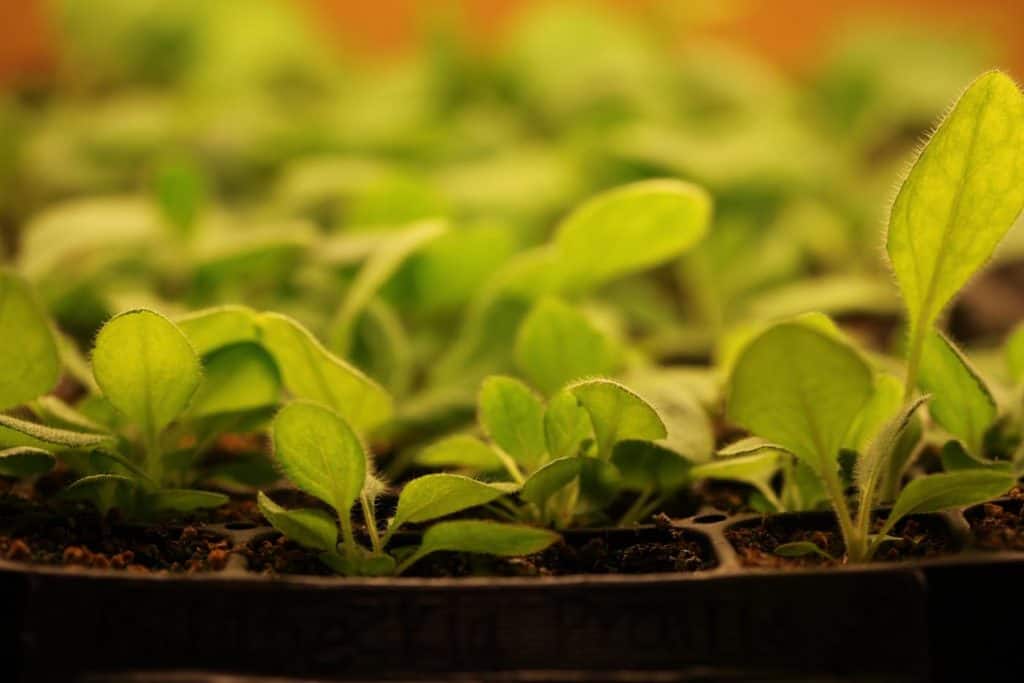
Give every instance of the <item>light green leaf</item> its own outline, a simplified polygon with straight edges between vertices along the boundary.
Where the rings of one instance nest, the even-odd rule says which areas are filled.
[[[945,443],[940,452],[940,458],[943,470],[949,472],[971,469],[991,469],[1009,472],[1013,471],[1013,463],[1006,461],[985,460],[972,456],[966,451],[962,442],[958,440],[950,440]]]
[[[889,220],[887,251],[909,312],[911,372],[923,341],[938,315],[971,276],[988,260],[999,242],[1014,223],[1024,205],[1024,96],[1010,77],[996,70],[983,74],[969,86],[922,151],[898,193]]]
[[[48,395],[37,398],[32,404],[33,409],[46,424],[72,430],[99,433],[106,433],[108,429],[72,407],[56,396]]]
[[[491,439],[519,464],[531,471],[542,462],[546,451],[543,422],[544,408],[539,398],[523,383],[510,377],[494,376],[484,380],[478,399],[478,417],[480,424]]]
[[[79,500],[91,502],[104,514],[124,501],[136,486],[136,481],[127,476],[112,474],[93,474],[77,480],[62,490],[59,494],[60,498],[66,500]]]
[[[106,323],[98,334],[92,356],[94,375],[105,396],[119,411],[141,427],[147,435],[156,435],[184,410],[201,382],[201,368],[199,358],[186,337],[176,326],[160,314],[147,310],[135,310],[116,316]]]
[[[903,383],[896,377],[888,373],[878,372],[874,380],[874,391],[855,421],[844,443],[844,447],[862,454],[883,425],[903,407]]]
[[[222,347],[245,342],[257,342],[260,338],[260,332],[257,313],[246,307],[234,305],[228,305],[195,312],[178,319],[176,323],[192,344],[198,355],[205,355]]]
[[[329,406],[335,410],[357,430],[364,433],[382,425],[391,417],[393,410],[392,400],[385,390],[358,370],[327,351],[306,329],[288,317],[273,313],[260,315],[263,343],[277,363],[284,385],[295,397],[313,400]]]
[[[1007,340],[1005,347],[1006,360],[1009,370],[1011,379],[1018,384],[1024,381],[1024,323],[1016,326]]]
[[[338,528],[334,519],[326,511],[310,508],[306,509],[288,510],[278,505],[261,491],[256,498],[260,512],[272,525],[286,537],[302,546],[326,552],[336,552],[338,543]]]
[[[656,440],[665,438],[668,434],[665,426],[655,410],[643,399],[619,383],[610,380],[597,379],[580,382],[571,386],[570,390],[589,414],[597,444],[599,457],[609,459],[615,444],[625,439],[642,440]]]
[[[679,255],[699,241],[707,230],[711,212],[711,199],[702,188],[682,181],[661,179],[641,181],[611,190],[594,197],[570,214],[558,227],[554,239],[566,288],[576,290],[590,288],[614,278],[663,263]]]
[[[547,396],[571,381],[589,376],[614,374],[622,364],[622,351],[611,338],[594,327],[584,315],[559,299],[545,297],[538,302],[520,325],[515,342],[515,360],[523,375]]]
[[[592,430],[589,415],[571,391],[563,390],[555,394],[549,402],[544,415],[544,429],[547,451],[552,459],[556,459],[578,455],[582,442],[592,435]]]
[[[276,404],[280,393],[280,380],[277,367],[273,360],[261,346],[251,343],[242,343],[220,348],[203,359],[204,377],[190,407],[190,414],[195,417],[224,413],[245,411]]]
[[[399,575],[429,553],[442,551],[486,554],[504,557],[520,556],[539,552],[561,539],[559,535],[548,530],[522,525],[513,525],[482,521],[471,520],[443,522],[433,525],[425,532],[420,547],[395,570]]]
[[[52,390],[60,377],[61,364],[57,344],[48,320],[27,282],[19,276],[5,269],[0,269],[0,410],[5,410],[26,402]]]
[[[397,529],[407,523],[418,523],[445,516],[466,509],[487,503],[515,491],[518,486],[507,484],[488,484],[465,476],[450,474],[430,474],[414,479],[405,485],[399,497],[396,513],[389,526],[389,531]]]
[[[500,470],[503,466],[501,458],[490,446],[479,439],[470,435],[452,435],[426,447],[416,455],[414,462],[420,466],[440,468],[461,468],[482,472]]]
[[[921,387],[932,396],[929,406],[929,411],[934,420],[955,437],[962,440],[970,453],[976,457],[983,457],[985,433],[998,416],[996,403],[983,380],[959,350],[944,336],[936,332],[930,332],[925,339],[918,380]]]
[[[1016,482],[1016,475],[1006,472],[976,469],[947,473],[935,474],[917,478],[908,483],[896,501],[886,521],[879,534],[886,535],[898,521],[908,515],[936,512],[955,507],[966,506],[990,500],[1007,492]]]
[[[76,449],[87,449],[99,446],[113,441],[110,435],[74,431],[51,427],[0,414],[0,444],[8,446],[27,446],[38,447],[48,445],[60,446]]]
[[[807,541],[797,541],[778,545],[773,552],[780,557],[788,557],[792,558],[813,555],[830,560],[837,560],[834,557],[814,543]]]
[[[855,350],[833,336],[798,322],[775,325],[746,346],[736,363],[730,379],[727,412],[729,419],[756,435],[778,444],[808,462],[818,473],[835,465],[839,450],[856,417],[870,398],[874,386],[871,369]]]
[[[708,410],[702,405],[693,382],[688,380],[683,372],[659,367],[655,370],[636,373],[629,378],[628,385],[643,397],[654,409],[665,425],[668,434],[662,443],[666,448],[684,456],[693,463],[708,461],[714,452],[714,434]],[[713,401],[712,405],[718,405],[717,401]]]
[[[745,483],[755,488],[779,510],[782,506],[770,484],[783,465],[785,458],[792,458],[790,454],[774,445],[754,439],[746,439],[720,452],[718,458],[695,465],[690,471],[690,476],[695,482],[706,479],[722,481],[735,481]]]
[[[535,504],[542,509],[549,498],[578,477],[581,469],[582,458],[570,456],[551,460],[531,474],[524,483],[520,492],[520,496],[524,501]]]
[[[928,398],[924,396],[902,407],[882,425],[867,447],[857,460],[854,471],[854,479],[868,505],[872,506],[877,502],[878,488],[880,483],[885,476],[902,437],[911,424],[918,410],[927,402]]]
[[[448,230],[446,223],[436,221],[430,221],[417,224],[392,235],[374,251],[360,270],[348,291],[337,316],[330,339],[332,348],[343,356],[349,356],[354,328],[360,314],[379,290],[395,273],[405,260],[421,248]]]
[[[195,510],[219,507],[228,503],[231,499],[226,495],[221,493],[190,489],[159,489],[146,495],[144,504],[152,510],[163,511],[190,512]]]
[[[31,447],[15,447],[0,450],[0,476],[17,477],[17,478],[40,475],[49,472],[53,467],[56,461],[55,457],[48,451]]]
[[[368,466],[366,452],[358,437],[341,417],[329,408],[312,403],[296,402],[284,407],[274,419],[272,430],[275,455],[285,474],[295,486],[329,504],[341,515],[346,515],[363,490]]]
[[[624,440],[615,445],[611,461],[617,468],[621,476],[621,485],[626,489],[639,492],[648,491],[657,491],[666,493],[677,490],[689,481],[693,465],[682,455],[660,445],[648,441]]]

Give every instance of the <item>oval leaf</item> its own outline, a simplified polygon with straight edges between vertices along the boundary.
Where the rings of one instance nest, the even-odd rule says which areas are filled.
[[[955,437],[963,441],[969,453],[976,457],[983,457],[984,435],[997,417],[997,405],[984,381],[959,350],[945,336],[932,331],[925,339],[918,380],[921,387],[931,395],[929,411],[934,420]]]
[[[577,478],[581,470],[581,457],[570,456],[555,459],[545,464],[526,479],[519,494],[523,501],[535,504],[542,509],[550,497]]]
[[[246,411],[276,404],[280,394],[280,380],[277,367],[273,360],[260,345],[249,343],[241,343],[219,349],[203,359],[204,377],[190,407],[190,416],[202,416]]]
[[[21,477],[35,476],[47,473],[53,468],[56,459],[50,452],[41,449],[30,447],[14,447],[0,450],[0,476]]]
[[[286,476],[295,486],[332,506],[339,515],[346,515],[362,491],[366,481],[367,457],[362,444],[347,423],[337,414],[328,408],[311,403],[297,402],[284,407],[274,419],[272,429],[275,454]]]
[[[407,523],[417,523],[446,516],[473,507],[485,504],[515,491],[515,485],[484,483],[465,476],[450,474],[432,474],[417,478],[406,484],[400,494],[395,515],[390,524],[390,529],[394,530]]]
[[[337,551],[338,535],[338,528],[334,519],[325,511],[311,508],[307,509],[288,510],[278,505],[261,491],[258,494],[257,501],[260,512],[272,526],[286,537],[302,546],[325,552],[333,552]]]
[[[433,525],[424,534],[422,543],[415,553],[398,568],[397,573],[401,573],[421,558],[433,552],[444,551],[486,554],[504,557],[521,556],[539,552],[561,539],[559,535],[547,530],[534,527],[473,520],[444,522]]]
[[[935,474],[917,478],[908,483],[896,501],[880,533],[882,535],[888,533],[899,520],[908,515],[936,512],[956,507],[966,506],[990,500],[1006,493],[1016,483],[1016,476],[1008,472],[974,469],[947,473]]]
[[[145,504],[148,508],[157,511],[167,511],[188,512],[201,509],[214,508],[227,504],[230,500],[228,496],[221,493],[191,489],[160,489],[146,495]]]
[[[544,414],[544,431],[547,450],[552,459],[556,459],[578,455],[583,441],[593,435],[589,415],[571,391],[560,391],[551,398]]]
[[[541,463],[545,455],[545,443],[543,422],[544,410],[540,400],[524,383],[509,377],[495,376],[484,379],[478,400],[478,417],[480,424],[491,439],[519,464],[531,470]]]
[[[156,435],[185,409],[200,383],[201,369],[199,358],[183,333],[165,317],[150,310],[135,310],[116,316],[106,323],[98,334],[92,356],[93,370],[96,381],[112,405],[151,435]]]
[[[501,458],[490,446],[479,439],[470,435],[453,435],[428,446],[416,455],[414,462],[420,466],[441,468],[446,467],[467,469],[477,471],[487,471],[500,470],[503,466]]]
[[[86,449],[99,446],[111,441],[112,437],[108,435],[74,431],[51,427],[0,414],[0,444],[16,446],[35,446],[48,444],[76,449]]]
[[[570,389],[590,416],[598,449],[599,458],[610,459],[615,444],[623,440],[657,440],[667,437],[666,427],[655,410],[639,396],[620,384],[611,380],[597,379],[576,383]]]

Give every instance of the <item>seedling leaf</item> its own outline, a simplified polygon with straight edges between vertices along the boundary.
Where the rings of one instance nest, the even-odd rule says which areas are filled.
[[[336,552],[338,541],[338,528],[334,519],[326,511],[310,508],[306,509],[288,510],[278,505],[261,491],[258,494],[257,501],[260,511],[273,527],[290,539],[303,546],[326,552]]]
[[[654,409],[639,396],[617,382],[601,379],[583,381],[573,385],[569,388],[590,416],[598,449],[598,456],[609,459],[616,443],[625,439],[644,440],[657,440],[667,437],[666,427]]]
[[[503,467],[501,458],[490,446],[479,439],[470,435],[463,434],[450,436],[428,446],[418,453],[415,458],[416,464],[426,467],[449,468],[462,468],[481,472],[499,470]]]
[[[494,376],[484,380],[478,400],[479,422],[489,437],[516,462],[529,470],[536,468],[545,457],[544,409],[540,399],[523,383],[510,377]]]
[[[52,469],[57,459],[48,451],[31,447],[14,447],[0,450],[0,476],[17,477],[19,478],[44,474]]]
[[[430,474],[415,479],[406,484],[400,495],[395,515],[388,530],[395,530],[407,523],[418,523],[446,516],[465,509],[485,504],[515,491],[518,486],[498,483],[492,484],[484,483],[465,476],[450,474]]]
[[[201,509],[216,508],[229,502],[230,498],[225,494],[214,492],[192,489],[159,489],[146,495],[145,502],[150,509],[161,511],[168,510],[182,512],[188,512]]]
[[[553,495],[577,478],[581,470],[582,458],[573,456],[555,458],[548,462],[531,474],[524,483],[520,492],[520,498],[525,501],[536,505],[543,510],[545,504]]]
[[[883,527],[879,533],[884,536],[893,528],[898,521],[908,515],[936,512],[955,507],[965,506],[993,499],[1005,493],[1014,485],[1016,478],[1013,473],[980,469],[973,469],[947,473],[934,474],[917,478],[909,482],[896,501]]]
[[[284,407],[274,419],[272,429],[275,455],[289,480],[299,488],[330,505],[341,515],[346,515],[362,491],[366,480],[367,458],[362,444],[347,423],[337,413],[326,407],[308,402],[295,402]]]
[[[51,427],[0,414],[0,443],[15,446],[38,446],[47,444],[77,449],[87,449],[96,447],[112,441],[112,437],[108,435],[74,431]]]
[[[547,450],[552,459],[556,459],[578,455],[582,442],[591,436],[592,430],[588,413],[579,403],[574,394],[566,389],[555,394],[550,400],[544,414],[544,431]]]
[[[185,409],[200,383],[201,371],[199,358],[186,337],[175,325],[161,315],[149,310],[140,309],[121,314],[108,321],[100,331],[92,355],[94,375],[105,396],[115,408],[141,427],[150,438],[159,433]]]
[[[468,520],[443,522],[431,526],[424,534],[421,546],[395,570],[398,575],[423,557],[431,553],[441,551],[487,554],[503,557],[521,556],[539,552],[560,539],[559,535],[548,530],[522,525],[501,524],[487,521]]]
[[[273,360],[261,346],[251,343],[241,343],[219,349],[203,359],[204,378],[192,402],[190,414],[197,417],[202,416],[246,411],[274,405],[278,402],[280,391],[280,380],[277,367]]]
[[[0,411],[19,405],[48,392],[56,385],[60,374],[60,358],[54,334],[42,309],[25,280],[9,271],[0,269]]]

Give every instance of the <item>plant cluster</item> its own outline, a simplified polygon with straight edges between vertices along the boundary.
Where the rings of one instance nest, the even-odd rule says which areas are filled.
[[[871,250],[879,194],[903,155],[880,159],[878,148],[901,147],[903,131],[930,120],[977,64],[970,51],[946,50],[934,65],[926,43],[897,38],[880,57],[858,43],[837,54],[806,88],[729,53],[677,56],[637,27],[577,9],[538,10],[492,58],[474,57],[456,33],[444,30],[416,61],[363,76],[325,53],[283,5],[245,3],[245,31],[235,21],[242,2],[102,3],[117,21],[95,23],[94,1],[64,0],[60,16],[70,45],[65,97],[0,103],[0,131],[13,142],[0,153],[0,213],[16,232],[9,267],[0,272],[0,475],[30,483],[57,467],[71,478],[59,495],[137,521],[194,513],[253,495],[265,520],[342,575],[397,575],[438,551],[514,556],[541,552],[570,527],[638,524],[712,482],[730,482],[761,512],[833,509],[850,563],[868,561],[894,537],[906,516],[989,500],[1010,490],[1024,470],[1024,326],[1007,336],[1000,353],[959,346],[944,327],[943,313],[986,261],[1019,258],[1024,192],[1024,94],[1006,74],[992,70],[972,82],[932,135],[903,181],[887,221],[888,274]],[[904,347],[864,343],[844,324],[857,315],[906,328]],[[279,505],[282,480],[313,498],[305,508]],[[811,543],[782,545],[782,554],[824,553]]]

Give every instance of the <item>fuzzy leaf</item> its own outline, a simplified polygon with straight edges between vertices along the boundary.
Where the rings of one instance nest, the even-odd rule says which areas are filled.
[[[292,510],[288,510],[278,505],[263,493],[259,492],[257,502],[261,513],[269,521],[271,525],[289,539],[305,547],[326,552],[336,552],[338,543],[338,528],[334,519],[325,511],[313,508]]]
[[[902,185],[891,211],[886,247],[909,312],[912,347],[930,329],[938,315],[970,277],[988,260],[999,242],[1014,223],[1024,205],[1024,96],[1010,77],[996,70],[982,75],[970,85],[927,143]]]
[[[1014,485],[1016,478],[1012,473],[978,469],[972,469],[948,473],[934,474],[917,478],[908,483],[896,501],[883,527],[879,533],[883,535],[893,528],[898,521],[908,515],[936,512],[956,507],[966,506],[990,500],[1004,494]]]
[[[845,437],[858,414],[871,396],[873,385],[872,373],[866,362],[849,346],[830,335],[800,322],[789,322],[774,326],[747,345],[735,364],[730,381],[727,408],[728,417],[735,423],[746,428],[756,435],[778,444],[806,461],[820,473],[826,466],[833,467]]]
[[[200,383],[201,369],[199,358],[186,337],[174,324],[161,315],[149,310],[135,310],[116,316],[106,323],[98,334],[92,356],[94,375],[106,398],[120,411],[149,434],[156,435],[184,411]]]
[[[570,214],[558,227],[554,240],[566,288],[576,290],[590,288],[614,278],[663,263],[682,253],[700,240],[706,232],[711,212],[711,199],[702,188],[682,181],[660,179],[643,181],[610,190],[591,199]]]
[[[578,477],[581,470],[582,459],[574,456],[553,459],[532,473],[525,481],[520,492],[520,496],[524,501],[535,504],[542,509],[549,498]]]
[[[263,343],[277,363],[284,385],[295,397],[319,402],[332,408],[361,433],[368,432],[390,420],[393,410],[392,399],[385,390],[358,370],[330,353],[303,327],[293,320],[283,315],[268,313],[260,317]]]
[[[622,364],[621,351],[612,339],[594,327],[584,315],[572,307],[555,298],[545,298],[537,303],[519,327],[515,343],[515,360],[524,377],[548,396],[571,381],[589,376],[614,374]]]
[[[718,452],[720,457],[707,462],[695,465],[690,472],[691,478],[696,481],[706,479],[724,481],[738,481],[752,486],[762,493],[769,501],[778,506],[775,494],[771,486],[771,481],[782,466],[784,458],[793,456],[774,445],[756,440],[743,440],[747,443],[733,444],[731,449]]]
[[[40,475],[50,471],[54,466],[56,459],[50,452],[38,448],[28,447],[14,447],[0,450],[0,476],[17,477],[17,478]]]
[[[146,506],[157,511],[165,511],[188,512],[201,509],[216,508],[228,503],[231,499],[226,495],[222,493],[191,489],[160,489],[146,495],[145,502]]]
[[[30,446],[34,447],[52,445],[75,449],[87,449],[100,446],[113,440],[110,435],[74,431],[51,427],[0,414],[0,444],[14,446]]]
[[[666,427],[657,413],[646,401],[622,385],[611,380],[595,379],[574,384],[569,388],[589,414],[598,448],[599,457],[609,458],[616,443],[627,439],[640,440],[657,440],[667,437]]]
[[[549,402],[544,414],[544,431],[547,450],[552,459],[556,459],[578,455],[582,442],[592,436],[592,431],[589,415],[571,391],[563,390],[555,394]]]
[[[484,380],[478,400],[479,422],[489,437],[515,461],[530,470],[540,464],[545,455],[544,418],[544,408],[539,398],[523,383],[510,377],[494,376]]]
[[[862,492],[867,492],[869,504],[874,505],[880,482],[885,476],[891,460],[895,455],[901,439],[913,420],[917,412],[928,400],[925,396],[904,406],[891,418],[885,422],[856,462],[854,473],[855,482]]]
[[[367,457],[362,443],[343,418],[327,407],[307,402],[295,402],[284,407],[274,419],[272,430],[275,455],[285,474],[295,486],[332,506],[339,515],[346,515],[362,491],[367,478]]]
[[[626,489],[639,492],[650,490],[666,493],[677,490],[689,481],[693,465],[682,455],[660,445],[648,441],[626,440],[615,444],[611,462],[618,470],[621,476],[621,485]]]
[[[47,318],[25,279],[7,270],[0,270],[0,410],[4,410],[24,403],[52,390],[59,379],[61,364],[57,343]]]
[[[199,355],[205,355],[222,347],[245,342],[257,342],[260,338],[257,312],[243,306],[229,305],[198,311],[178,319],[176,324],[188,338]]]
[[[415,553],[400,566],[399,573],[423,557],[431,553],[441,551],[486,554],[504,557],[520,556],[539,552],[560,539],[559,535],[545,529],[522,525],[501,524],[487,521],[468,520],[443,522],[433,525],[424,533],[422,543]]]
[[[396,513],[390,524],[390,529],[396,529],[407,523],[418,523],[446,516],[465,509],[485,504],[515,491],[516,486],[509,484],[492,484],[481,482],[465,476],[450,474],[431,474],[414,479],[405,485],[399,497]]]
[[[985,433],[998,416],[996,403],[983,380],[958,349],[940,333],[932,332],[925,338],[918,380],[921,387],[932,396],[929,406],[930,415],[953,436],[963,441],[969,453],[982,458]]]

